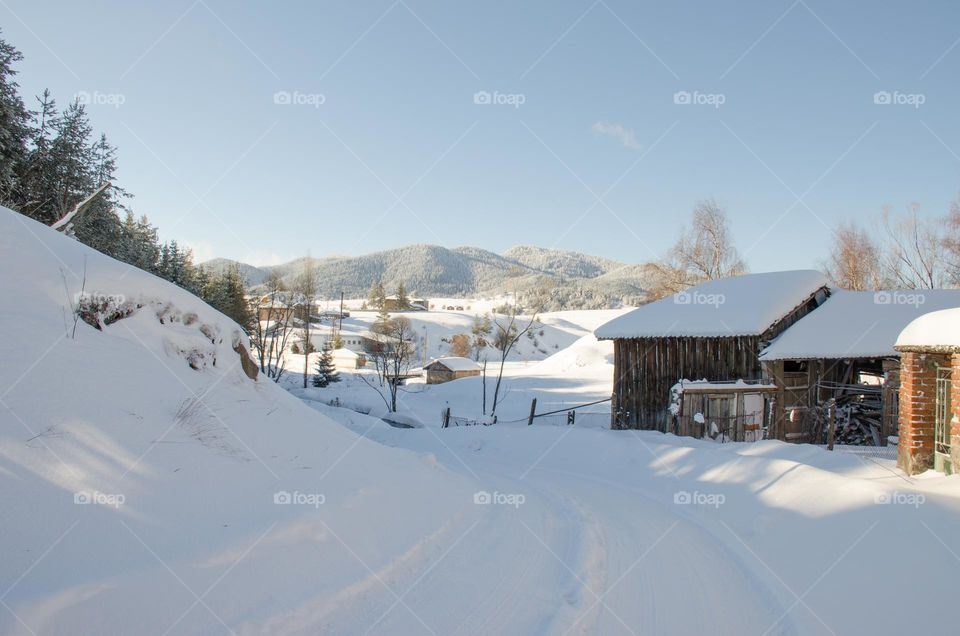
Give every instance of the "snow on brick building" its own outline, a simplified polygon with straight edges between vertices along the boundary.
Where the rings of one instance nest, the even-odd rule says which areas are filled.
[[[481,372],[481,366],[476,362],[470,359],[462,357],[443,357],[434,360],[423,367],[427,384],[440,384],[465,377],[478,376]]]
[[[898,466],[910,475],[932,468],[947,473],[955,472],[960,466],[960,309],[955,308],[928,313],[912,321],[902,332],[896,342],[896,350],[902,355],[901,373]]]
[[[789,327],[822,304],[829,295],[827,280],[819,271],[800,270],[746,275],[707,282],[680,293],[640,307],[601,326],[594,333],[599,340],[614,340],[614,372],[611,427],[615,429],[636,428],[668,431],[674,419],[669,409],[672,387],[682,379],[703,379],[710,382],[759,381],[763,375],[759,356],[762,349]]]
[[[864,443],[872,445],[886,445],[888,436],[897,431],[900,354],[894,347],[899,334],[912,320],[932,311],[960,306],[960,290],[897,290],[874,292],[835,290],[824,304],[789,328],[760,354],[765,377],[777,385],[770,422],[769,437],[790,441],[819,443],[824,432],[823,413],[829,400],[836,400],[838,420],[838,434],[844,443]]]

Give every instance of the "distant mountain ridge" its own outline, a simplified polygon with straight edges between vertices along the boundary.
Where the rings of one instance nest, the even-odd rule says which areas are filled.
[[[605,307],[642,300],[649,280],[649,266],[645,264],[627,264],[603,257],[588,255],[579,252],[523,245],[510,248],[501,254],[474,247],[447,248],[434,245],[419,244],[353,257],[335,256],[315,259],[321,283],[320,295],[336,298],[342,290],[348,297],[365,297],[371,285],[379,279],[390,292],[402,281],[410,293],[425,296],[480,296],[527,290],[545,284],[557,291],[556,295],[567,299],[560,304],[572,307]],[[218,271],[237,264],[249,287],[258,288],[272,274],[278,274],[289,284],[302,267],[303,257],[280,265],[259,267],[218,257],[201,264],[207,269]]]

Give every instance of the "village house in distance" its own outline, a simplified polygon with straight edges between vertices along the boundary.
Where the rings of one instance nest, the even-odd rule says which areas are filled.
[[[432,361],[423,368],[427,384],[439,384],[466,377],[478,376],[481,372],[481,366],[476,362],[468,358],[452,356],[439,358]]]

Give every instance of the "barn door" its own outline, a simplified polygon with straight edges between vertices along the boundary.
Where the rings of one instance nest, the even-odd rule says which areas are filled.
[[[936,384],[936,392],[934,440],[934,469],[948,474],[952,473],[950,441],[950,423],[952,418],[951,397],[951,369],[947,367],[941,367],[937,369]]]

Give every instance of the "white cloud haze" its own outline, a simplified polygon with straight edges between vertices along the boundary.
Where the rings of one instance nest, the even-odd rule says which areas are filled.
[[[594,133],[613,137],[619,141],[624,147],[632,149],[640,149],[640,146],[636,139],[634,131],[620,124],[598,121],[591,126]]]

